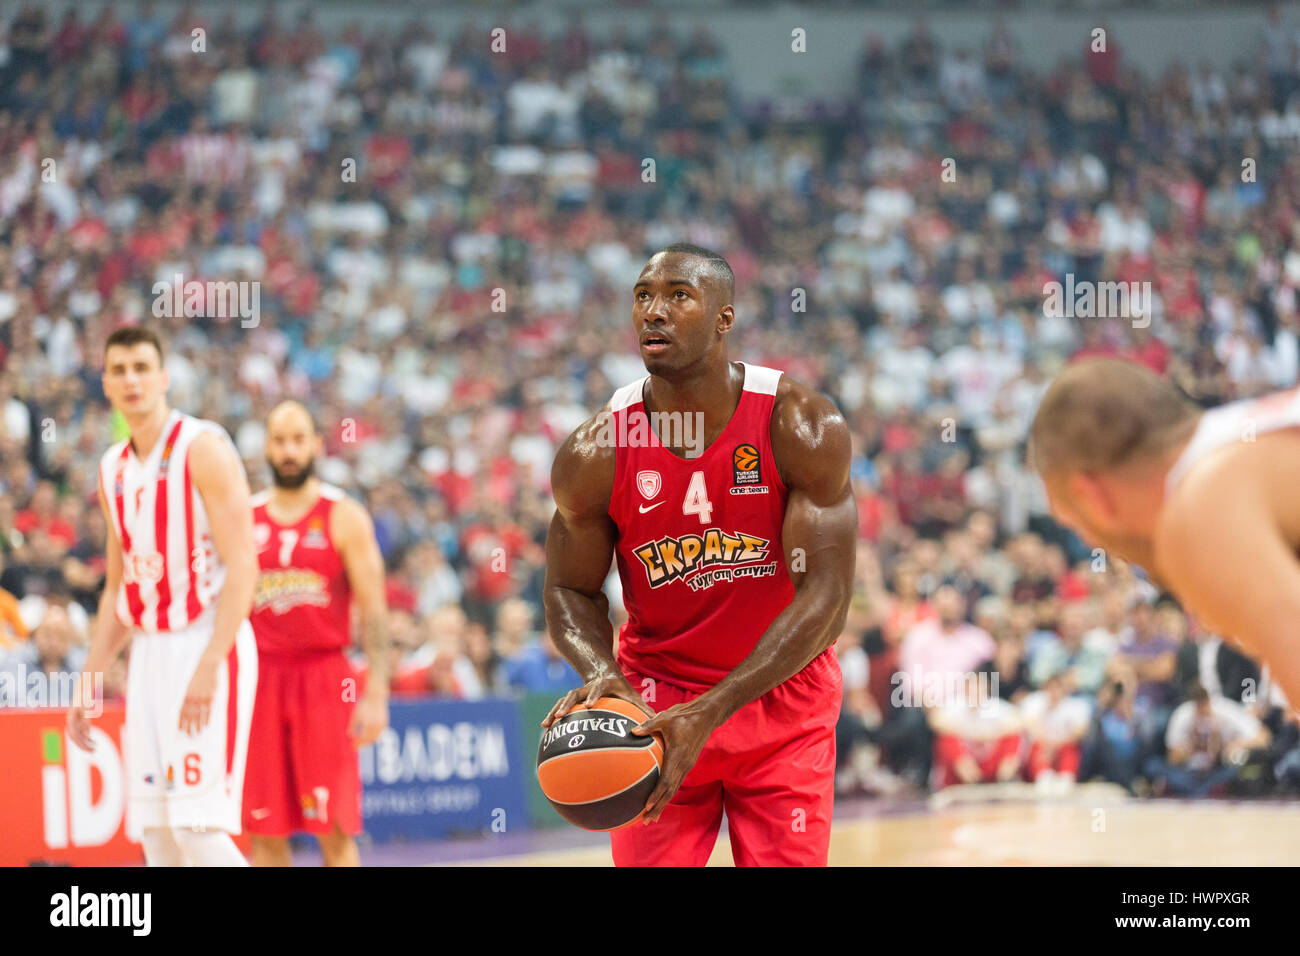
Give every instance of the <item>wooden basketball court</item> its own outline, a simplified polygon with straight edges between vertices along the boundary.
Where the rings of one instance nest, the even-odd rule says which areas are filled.
[[[838,821],[833,830],[829,864],[836,866],[910,865],[995,866],[999,865],[1250,866],[1291,866],[1300,861],[1300,804],[1094,799],[1095,795],[1081,795],[1067,800],[994,802],[932,801],[926,808]],[[552,866],[612,866],[608,844],[577,849],[486,859],[477,865]],[[732,854],[724,831],[708,865],[732,866]]]

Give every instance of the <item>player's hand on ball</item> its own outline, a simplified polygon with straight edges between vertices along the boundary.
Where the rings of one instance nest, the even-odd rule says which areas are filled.
[[[356,747],[360,748],[374,743],[389,724],[388,704],[386,698],[376,695],[364,694],[355,706],[350,723],[350,734]]]
[[[209,719],[211,706],[217,684],[217,673],[215,665],[200,662],[188,686],[182,707],[178,728],[188,734],[198,733],[205,727]],[[235,693],[233,686],[229,693]]]
[[[633,734],[642,736],[657,733],[662,736],[665,750],[665,764],[656,787],[647,799],[642,823],[651,823],[657,820],[694,764],[710,735],[720,724],[715,711],[697,698],[668,708],[631,730]]]
[[[641,696],[628,682],[622,674],[598,677],[581,687],[568,692],[551,710],[541,723],[542,727],[546,728],[578,706],[590,706],[603,697],[614,697],[629,701],[650,714],[650,710]]]
[[[67,720],[67,731],[70,738],[77,746],[86,751],[94,751],[93,741],[90,735],[90,719],[87,715],[84,707],[78,704],[69,708]]]

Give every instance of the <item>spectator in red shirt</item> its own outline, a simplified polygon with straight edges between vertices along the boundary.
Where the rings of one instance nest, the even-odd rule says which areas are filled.
[[[1083,343],[1069,358],[1072,363],[1088,357],[1116,357],[1119,353],[1119,349],[1105,337],[1105,328],[1100,319],[1083,319],[1080,323],[1082,327]]]
[[[57,516],[57,493],[54,484],[47,480],[41,480],[37,485],[27,508],[18,512],[14,519],[14,528],[25,535],[30,535],[34,530],[39,530],[70,548],[76,544],[78,537],[76,528]]]
[[[1164,375],[1167,369],[1170,358],[1170,349],[1164,342],[1152,335],[1149,328],[1134,327],[1129,347],[1121,356],[1147,367],[1157,374]]]
[[[386,120],[381,131],[370,138],[366,147],[366,171],[369,179],[381,188],[390,188],[403,177],[412,155],[411,139],[399,130],[391,120]]]
[[[522,582],[517,578],[518,560],[525,555],[538,560],[538,546],[498,502],[484,498],[482,518],[468,526],[462,536],[461,546],[469,564],[466,610],[473,619],[490,626],[493,621],[495,605],[506,598],[515,595]]]
[[[1096,31],[1090,31],[1085,43],[1084,57],[1089,78],[1100,87],[1111,89],[1116,86],[1121,65],[1120,52],[1115,42],[1114,32],[1105,26]]]

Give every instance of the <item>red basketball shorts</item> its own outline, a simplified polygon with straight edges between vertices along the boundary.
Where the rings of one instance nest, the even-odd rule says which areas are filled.
[[[352,836],[360,832],[360,784],[358,754],[347,732],[357,691],[355,676],[350,664],[341,653],[327,653],[316,656],[290,657],[265,655],[260,658],[260,675],[252,721],[243,804],[244,827],[253,835],[286,836],[293,832],[332,833],[336,828]]]
[[[842,680],[837,658],[831,648],[790,679],[740,709],[710,736],[695,764],[657,821],[648,825],[640,822],[611,833],[613,857],[617,866],[700,866],[706,863],[714,847],[725,810],[734,861],[741,866],[823,866],[827,863],[834,797],[835,727],[841,708]],[[696,697],[698,693],[624,669],[630,683],[648,697],[652,686],[654,699],[646,701],[657,712]]]

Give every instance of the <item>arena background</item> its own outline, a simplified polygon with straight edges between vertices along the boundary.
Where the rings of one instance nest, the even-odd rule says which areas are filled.
[[[630,321],[630,286],[650,252],[686,240],[722,251],[738,277],[731,357],[782,368],[834,398],[852,426],[860,533],[854,606],[838,646],[846,684],[833,863],[1206,863],[1295,861],[1300,748],[1267,676],[1124,567],[1054,525],[1022,452],[1026,428],[1050,375],[1080,354],[1121,354],[1170,376],[1205,406],[1297,383],[1300,7],[1241,4],[840,4],[788,6],[699,0],[689,3],[424,8],[423,4],[5,4],[0,9],[0,666],[0,747],[8,772],[0,863],[139,861],[121,833],[120,711],[125,665],[113,669],[95,756],[65,744],[62,709],[18,692],[32,673],[72,674],[80,667],[103,573],[104,523],[95,503],[95,461],[119,434],[99,387],[103,339],[120,324],[149,321],[165,333],[173,406],[224,424],[242,452],[255,490],[266,484],[261,425],[274,402],[294,396],[314,410],[327,438],[319,472],[371,509],[385,559],[396,670],[390,734],[363,756],[368,863],[609,863],[607,839],[560,824],[532,783],[537,720],[577,679],[546,639],[539,601],[552,455],[564,436],[642,370]],[[912,632],[951,605],[1005,708],[1015,756],[1000,782],[947,786],[924,706],[895,699]],[[1067,672],[1080,720],[1078,779],[1028,779],[1031,741],[1017,722],[1027,696]],[[1199,767],[1169,766],[1166,725],[1199,682],[1253,743]],[[1150,316],[1064,317],[1047,305],[1044,284],[1069,280],[1151,283]],[[175,279],[258,284],[253,312],[166,316],[155,286]]]

